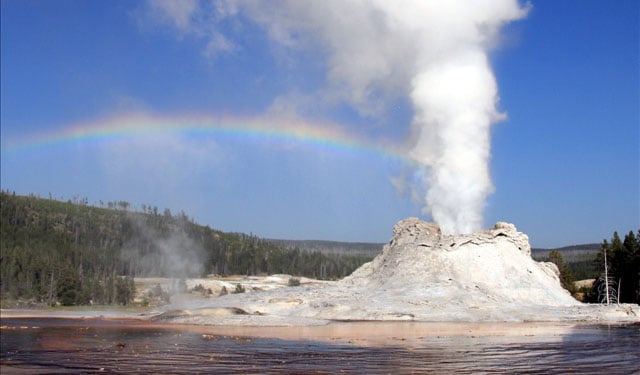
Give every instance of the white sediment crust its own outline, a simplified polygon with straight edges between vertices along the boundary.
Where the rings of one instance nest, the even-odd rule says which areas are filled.
[[[282,288],[258,293],[229,295],[205,300],[179,307],[183,313],[159,314],[155,319],[185,323],[220,325],[309,325],[332,321],[367,321],[502,322],[538,321],[640,322],[640,309],[639,305],[589,305],[578,302],[560,285],[557,268],[554,264],[533,261],[527,235],[517,231],[514,225],[500,222],[490,229],[477,233],[451,236],[443,235],[437,225],[413,217],[397,223],[394,229],[394,236],[374,260],[362,266],[351,275],[338,282]],[[233,313],[211,313],[217,309],[232,309]]]

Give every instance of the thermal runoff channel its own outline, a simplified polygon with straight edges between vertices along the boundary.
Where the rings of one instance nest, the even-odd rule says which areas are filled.
[[[328,83],[333,96],[354,106],[363,116],[375,116],[389,99],[408,98],[412,104],[413,112],[411,139],[405,152],[416,163],[413,172],[396,184],[419,199],[425,213],[438,223],[446,233],[468,233],[481,229],[485,199],[493,190],[489,170],[491,125],[504,117],[497,107],[499,99],[497,84],[488,59],[488,52],[499,44],[499,31],[503,25],[525,17],[529,6],[523,7],[515,0],[457,1],[340,1],[310,2],[291,1],[269,2],[237,1],[220,3],[213,19],[251,20],[265,29],[273,42],[292,50],[311,45],[325,54]],[[226,42],[220,46],[232,47],[233,41],[218,33],[215,40]]]

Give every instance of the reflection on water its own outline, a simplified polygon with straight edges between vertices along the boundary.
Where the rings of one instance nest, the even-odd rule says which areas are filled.
[[[352,343],[336,341],[288,340],[271,338],[221,335],[208,333],[206,328],[196,329],[177,326],[161,326],[123,321],[51,319],[2,319],[1,353],[0,358],[2,374],[17,373],[160,373],[179,374],[206,373],[419,373],[632,373],[640,371],[640,325],[579,326],[562,333],[542,333],[515,335],[510,333],[425,335],[405,343],[401,331],[409,326],[397,323],[396,345],[362,345],[355,338]],[[375,329],[375,325],[369,324],[366,329]]]

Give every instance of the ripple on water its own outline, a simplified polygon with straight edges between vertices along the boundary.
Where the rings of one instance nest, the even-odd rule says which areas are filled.
[[[0,359],[3,373],[98,373],[102,372],[190,374],[195,373],[337,373],[401,373],[405,372],[438,373],[617,373],[626,374],[640,371],[640,325],[578,326],[560,334],[513,335],[509,334],[473,335],[428,335],[409,342],[397,335],[395,344],[375,345],[354,339],[352,344],[336,341],[290,340],[205,333],[173,326],[164,327],[139,325],[121,322],[94,320],[38,319],[3,319]]]

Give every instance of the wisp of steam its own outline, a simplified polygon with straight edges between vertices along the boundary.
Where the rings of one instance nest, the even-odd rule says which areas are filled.
[[[411,181],[427,214],[448,233],[465,233],[481,229],[486,197],[493,191],[489,170],[490,146],[490,126],[504,116],[497,108],[499,98],[496,82],[488,60],[488,52],[498,45],[500,27],[526,15],[529,5],[521,6],[517,0],[427,0],[405,1],[374,0],[368,1],[331,0],[313,1],[288,0],[274,1],[228,0],[217,2],[211,11],[214,24],[235,16],[239,19],[250,19],[266,29],[272,41],[289,49],[314,48],[321,50],[326,57],[327,76],[330,86],[327,95],[330,99],[349,102],[364,115],[373,116],[380,113],[386,101],[404,97],[409,98],[413,106],[412,137],[406,153],[418,165]],[[216,30],[212,30],[207,53],[226,52],[234,49],[233,43]],[[192,6],[183,12],[174,14],[176,27],[186,31],[185,20],[191,20],[194,28],[199,24],[197,6]]]

